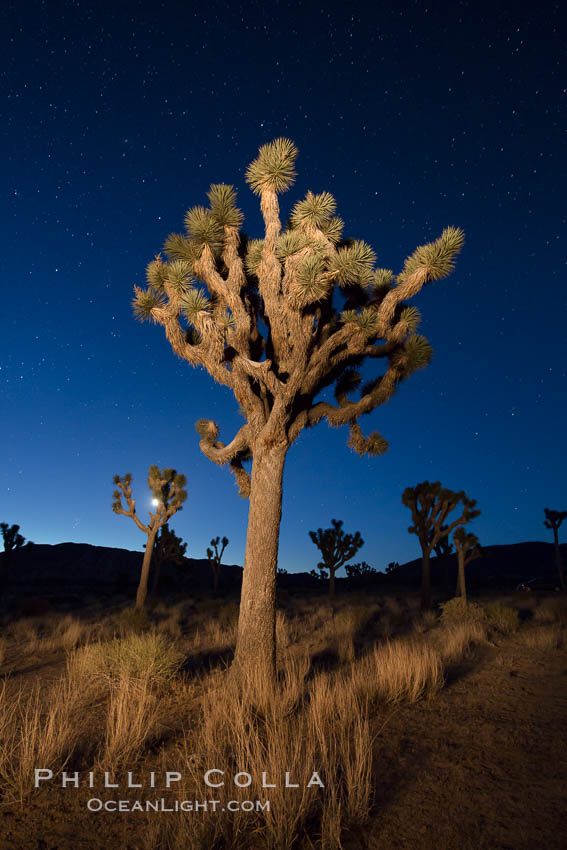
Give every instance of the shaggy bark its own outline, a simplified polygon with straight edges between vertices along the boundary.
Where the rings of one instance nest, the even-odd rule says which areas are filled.
[[[282,507],[283,473],[287,446],[261,450],[254,455],[246,548],[234,672],[239,677],[253,675],[261,681],[268,681],[273,678],[275,667],[275,607],[279,533]]]

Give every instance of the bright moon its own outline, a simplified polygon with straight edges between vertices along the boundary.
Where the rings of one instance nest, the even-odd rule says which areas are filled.
[[[159,503],[158,499],[154,498],[153,500],[152,498],[152,505],[157,506]]]

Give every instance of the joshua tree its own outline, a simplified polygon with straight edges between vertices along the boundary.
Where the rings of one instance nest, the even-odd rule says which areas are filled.
[[[390,561],[386,568],[385,572],[387,575],[391,575],[398,571],[400,566],[399,562],[395,561],[391,562]]]
[[[309,535],[312,541],[321,551],[322,559],[317,565],[318,569],[329,572],[330,577],[329,590],[329,595],[332,599],[335,594],[335,572],[352,558],[364,543],[358,531],[354,534],[345,534],[342,530],[343,522],[332,519],[332,527],[324,530],[320,528],[315,532],[310,530]]]
[[[342,221],[335,216],[336,202],[330,193],[308,194],[293,207],[288,223],[282,229],[278,195],[292,187],[297,149],[289,139],[281,138],[262,146],[246,172],[246,181],[259,198],[264,224],[264,238],[249,240],[240,230],[243,219],[232,185],[214,184],[208,193],[209,205],[190,208],[185,219],[186,233],[169,235],[164,245],[165,257],[158,255],[147,267],[148,288],[135,287],[134,316],[160,324],[175,353],[193,366],[205,368],[218,383],[232,390],[246,421],[228,444],[221,442],[217,423],[202,419],[196,424],[202,452],[213,462],[231,467],[242,495],[250,498],[244,572],[234,667],[235,673],[253,673],[275,680],[275,601],[278,544],[281,516],[283,472],[287,451],[303,430],[327,419],[330,425],[349,427],[349,446],[360,454],[382,455],[388,442],[375,431],[365,438],[357,420],[389,400],[403,380],[429,363],[433,350],[425,338],[415,333],[420,317],[417,309],[407,304],[428,283],[448,276],[465,239],[461,230],[449,226],[435,242],[416,248],[398,275],[376,266],[373,249],[362,240],[342,239]],[[357,368],[366,360],[383,364],[370,382],[363,385]],[[320,395],[334,385],[336,403]],[[250,474],[242,464],[247,460],[253,461]],[[359,389],[356,399],[349,394]]]
[[[465,567],[474,559],[481,557],[481,552],[478,537],[474,534],[469,532],[467,533],[463,527],[459,527],[454,532],[453,539],[457,555],[458,563],[458,577],[457,582],[456,595],[466,600]]]
[[[350,565],[345,565],[345,569],[348,578],[352,578],[373,575],[377,575],[377,570],[369,565],[366,561],[363,561],[358,563]]]
[[[9,560],[13,551],[23,547],[26,539],[19,532],[20,526],[16,524],[9,526],[4,522],[0,524],[4,544],[5,560]]]
[[[152,588],[151,592],[152,598],[156,596],[162,565],[168,562],[182,565],[187,546],[166,523],[161,528],[156,537],[154,547],[152,559],[153,569]]]
[[[112,509],[116,513],[131,517],[139,529],[147,535],[147,539],[140,578],[136,598],[136,610],[142,610],[145,604],[151,560],[157,533],[177,511],[182,509],[182,504],[188,496],[184,488],[186,484],[186,477],[169,468],[160,471],[157,466],[151,465],[148,474],[148,485],[152,493],[156,512],[149,511],[150,522],[146,525],[141,521],[136,512],[135,501],[132,497],[132,475],[128,473],[122,477],[115,475],[113,481],[117,488],[113,493]],[[128,510],[123,509],[122,497],[124,497]]]
[[[218,537],[212,539],[210,544],[212,548],[207,548],[206,552],[213,574],[213,589],[215,593],[218,588],[221,560],[225,549],[229,542],[228,537],[223,537],[221,542],[219,535]],[[223,543],[219,553],[219,543]]]
[[[452,553],[453,545],[447,535],[446,537],[447,526],[444,526],[440,529],[445,536],[441,537],[433,547],[438,563],[444,565],[444,584],[446,588],[449,586],[449,557]]]
[[[545,508],[544,510],[546,519],[544,521],[545,527],[553,531],[556,563],[560,584],[562,591],[566,590],[561,554],[559,546],[558,530],[564,519],[567,519],[567,511],[558,511]]]
[[[430,556],[432,551],[442,538],[449,535],[458,526],[464,525],[471,519],[480,515],[480,510],[475,510],[476,500],[469,499],[463,491],[455,492],[442,487],[441,483],[424,481],[413,488],[406,488],[402,496],[402,503],[411,510],[413,525],[408,528],[408,532],[417,534],[422,550],[422,572],[421,605],[422,609],[429,609],[431,605],[430,576]],[[444,524],[450,513],[457,508],[459,504],[463,505],[461,515],[448,524]]]

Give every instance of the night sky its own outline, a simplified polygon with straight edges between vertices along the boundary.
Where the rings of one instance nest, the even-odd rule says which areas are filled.
[[[415,246],[436,238],[446,225],[462,226],[468,239],[453,276],[428,287],[413,302],[424,314],[420,330],[435,347],[433,363],[406,381],[388,404],[360,421],[366,434],[376,427],[391,443],[386,456],[361,458],[346,446],[348,431],[321,424],[302,435],[287,454],[279,565],[291,571],[311,569],[319,558],[307,532],[340,517],[347,531],[359,530],[367,543],[356,556],[379,568],[419,556],[419,547],[400,497],[405,487],[429,478],[477,499],[483,514],[469,526],[485,545],[552,538],[543,526],[543,508],[567,509],[565,462],[566,377],[565,200],[563,135],[565,83],[561,52],[566,17],[559,3],[400,2],[388,4],[286,2],[5,2],[2,13],[2,279],[0,520],[20,524],[23,535],[37,543],[82,542],[141,550],[144,539],[131,520],[111,513],[112,475],[133,472],[138,511],[144,519],[151,500],[146,481],[148,465],[173,466],[187,475],[189,498],[171,525],[188,543],[187,556],[203,557],[211,536],[229,536],[225,561],[243,564],[247,513],[230,473],[201,456],[193,423],[200,417],[216,419],[227,443],[242,422],[230,391],[175,357],[160,327],[133,321],[131,291],[171,231],[182,231],[185,210],[204,202],[210,182],[235,184],[249,235],[263,236],[258,203],[243,177],[260,144],[286,135],[299,146],[296,185],[280,198],[283,219],[307,190],[333,192],[348,236],[367,240],[378,253],[378,264],[398,271]]]

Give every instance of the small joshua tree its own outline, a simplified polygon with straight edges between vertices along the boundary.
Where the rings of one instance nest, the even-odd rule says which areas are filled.
[[[465,524],[480,514],[480,510],[475,509],[476,501],[469,499],[463,491],[455,492],[442,487],[441,483],[425,481],[412,488],[406,488],[402,496],[402,503],[411,510],[413,523],[407,530],[417,535],[422,549],[422,571],[421,604],[422,609],[429,609],[431,605],[430,574],[430,555],[440,540],[451,533],[457,527]],[[460,504],[462,508],[461,515],[446,525],[449,516]]]
[[[161,528],[157,535],[155,540],[152,560],[153,568],[152,588],[151,593],[152,597],[156,596],[162,565],[169,562],[182,565],[187,546],[166,523]]]
[[[219,535],[211,540],[210,544],[212,548],[207,548],[206,553],[212,570],[213,578],[213,591],[217,592],[220,575],[220,568],[222,556],[229,541],[227,537],[223,537],[221,542]],[[219,549],[219,545],[221,545],[220,552]]]
[[[465,567],[474,559],[481,557],[481,550],[478,538],[475,534],[466,531],[463,527],[459,527],[454,531],[453,539],[457,555],[458,563],[458,577],[457,582],[456,595],[466,600]]]
[[[364,561],[350,565],[345,565],[345,569],[348,578],[368,576],[377,574],[377,570],[369,565],[366,561]]]
[[[545,527],[553,531],[556,563],[560,585],[562,592],[566,590],[562,560],[559,545],[558,530],[564,519],[567,519],[567,511],[558,511],[545,508],[544,510],[546,519],[544,521]]]
[[[14,524],[8,527],[8,524],[3,522],[0,526],[2,533],[4,545],[5,558],[6,562],[10,559],[12,552],[24,546],[25,538],[19,533],[20,525]]]
[[[342,530],[343,521],[332,519],[332,527],[324,530],[320,528],[315,532],[310,530],[309,535],[312,541],[321,551],[322,559],[317,565],[318,569],[329,572],[330,579],[329,588],[329,595],[332,600],[335,594],[335,573],[352,558],[364,543],[358,530],[355,534],[345,534]]]
[[[133,519],[139,529],[147,535],[147,539],[140,578],[136,598],[136,610],[141,611],[145,605],[150,567],[156,537],[159,531],[177,511],[182,509],[182,505],[187,497],[187,492],[183,489],[186,484],[186,477],[169,468],[160,471],[157,466],[151,465],[148,474],[148,485],[152,493],[156,512],[149,511],[150,522],[146,525],[141,521],[136,512],[135,501],[132,497],[132,475],[128,473],[122,477],[115,475],[113,480],[117,488],[113,493],[112,509],[115,513],[124,515]],[[125,500],[128,510],[123,507],[122,498]]]
[[[246,173],[246,181],[258,197],[265,228],[261,239],[249,239],[242,231],[243,216],[237,205],[233,186],[214,183],[207,194],[209,207],[195,206],[186,213],[186,233],[169,235],[164,246],[165,257],[160,254],[147,267],[148,288],[135,287],[134,316],[160,324],[174,352],[194,367],[206,369],[213,379],[233,392],[246,421],[228,444],[220,440],[218,425],[210,419],[197,422],[201,451],[214,463],[230,466],[242,495],[250,499],[247,538],[234,666],[235,676],[251,674],[275,682],[275,623],[276,577],[284,466],[288,450],[304,430],[326,419],[331,426],[349,428],[348,445],[359,454],[381,455],[388,443],[377,431],[365,436],[357,420],[388,401],[407,378],[430,362],[433,348],[418,332],[420,312],[408,303],[425,285],[449,276],[464,242],[464,233],[456,227],[445,228],[438,239],[413,251],[398,274],[376,266],[376,254],[365,241],[342,237],[343,222],[336,215],[336,201],[329,192],[308,193],[293,206],[287,225],[282,226],[279,196],[294,184],[297,149],[290,139],[280,138],[262,146]],[[368,383],[363,383],[358,368],[365,360],[377,367]],[[251,473],[242,464],[251,460]],[[334,404],[328,388],[334,388]]]

